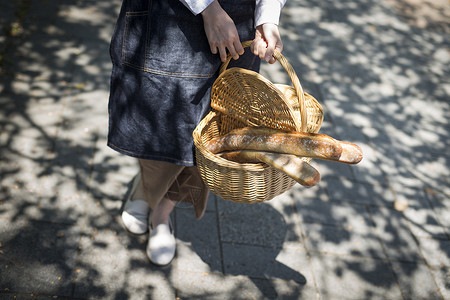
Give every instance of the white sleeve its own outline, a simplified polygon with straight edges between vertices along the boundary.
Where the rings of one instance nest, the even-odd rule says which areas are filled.
[[[196,15],[200,13],[214,1],[215,0],[179,0],[195,15]]]
[[[281,12],[281,10],[284,6],[287,0],[256,0],[255,17],[255,27],[265,23],[272,23],[278,25]]]

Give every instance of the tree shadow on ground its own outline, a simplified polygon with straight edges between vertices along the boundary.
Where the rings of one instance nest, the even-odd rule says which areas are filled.
[[[345,283],[362,282],[354,297],[370,298],[393,293],[398,283],[404,295],[415,295],[417,286],[401,282],[402,275],[412,279],[421,269],[424,257],[417,250],[421,237],[410,230],[413,224],[448,257],[448,232],[434,232],[433,224],[443,225],[448,211],[449,119],[448,95],[443,84],[449,73],[446,52],[448,48],[448,23],[439,21],[431,26],[417,27],[404,25],[404,13],[393,10],[389,2],[357,1],[327,1],[291,0],[287,4],[290,9],[281,19],[285,48],[283,52],[298,73],[305,88],[323,104],[326,115],[322,132],[363,145],[366,156],[360,167],[332,166],[318,161],[319,168],[324,174],[321,185],[315,190],[294,189],[285,195],[293,198],[293,202],[275,210],[267,204],[245,208],[233,222],[240,222],[240,229],[253,228],[249,216],[263,215],[256,231],[243,235],[228,228],[228,238],[222,241],[229,255],[230,265],[217,265],[202,245],[199,236],[189,238],[195,253],[215,271],[249,278],[265,298],[281,297],[274,282],[265,280],[274,278],[294,282],[293,293],[302,294],[306,272],[276,259],[288,242],[302,241],[311,256],[309,267],[315,270],[314,279],[321,294],[328,295],[336,288],[330,277]],[[108,53],[109,42],[120,1],[62,1],[16,0],[1,1],[0,90],[1,165],[0,228],[0,291],[6,295],[32,293],[43,296],[109,297],[123,299],[138,295],[163,297],[160,286],[174,290],[176,279],[172,267],[163,269],[149,266],[144,253],[145,237],[130,236],[122,228],[117,218],[127,186],[136,169],[134,161],[105,149],[106,117],[110,63]],[[251,240],[249,244],[262,246],[262,259],[255,268],[244,264],[247,258],[245,236],[264,237],[264,241]],[[401,196],[409,200],[411,209],[403,214],[392,210],[393,201]],[[289,83],[288,76],[279,71],[266,74],[273,82]],[[415,220],[413,212],[427,211],[427,221]],[[242,281],[228,291],[239,299]],[[436,289],[432,279],[423,289],[430,295]],[[388,257],[401,267],[396,269],[384,263]],[[446,8],[440,14],[439,19],[449,13]],[[291,218],[300,221],[297,230]],[[367,265],[366,257],[377,257]],[[234,208],[221,207],[230,214]],[[394,273],[397,279],[386,282]],[[236,238],[239,247],[231,247]],[[342,283],[340,292],[349,286]]]
[[[246,290],[256,298],[275,299],[282,297],[299,297],[304,294],[304,287],[311,291],[313,283],[308,281],[309,271],[304,265],[306,258],[304,250],[294,223],[287,222],[283,214],[269,204],[265,203],[253,204],[239,204],[211,195],[210,199],[213,203],[202,220],[195,220],[192,209],[188,207],[177,207],[176,214],[176,235],[181,245],[177,258],[179,267],[187,268],[195,280],[195,274],[210,274],[210,283],[215,284],[220,280],[227,281],[234,280],[233,285],[225,285],[230,290],[217,289],[214,294],[202,295],[198,291],[181,286],[180,291],[181,297],[206,299],[213,296],[218,297],[229,297],[232,289],[238,291],[238,283],[247,286]],[[286,285],[283,290],[278,284],[280,281]],[[188,263],[187,259],[195,259]],[[219,273],[222,276],[216,279]]]
[[[432,257],[420,254],[419,247],[425,237],[437,240],[436,250],[448,257],[448,244],[449,232],[445,230],[445,214],[450,204],[445,200],[450,194],[448,189],[449,167],[448,137],[450,109],[442,78],[450,71],[447,62],[449,23],[445,20],[450,10],[449,5],[426,4],[433,12],[435,18],[427,20],[430,26],[405,25],[406,10],[392,10],[392,1],[375,5],[369,1],[348,1],[316,3],[298,0],[286,3],[291,9],[282,20],[285,47],[283,52],[298,73],[303,86],[325,107],[325,121],[322,132],[343,140],[347,140],[362,146],[365,156],[362,164],[348,168],[317,161],[318,169],[326,171],[319,188],[324,191],[306,198],[304,193],[294,193],[301,218],[307,221],[303,228],[307,236],[315,235],[317,242],[307,241],[308,247],[320,255],[332,253],[385,258],[415,263],[394,268],[396,276],[415,277],[421,269],[417,262],[432,261]],[[364,269],[352,268],[350,262],[347,267],[368,284],[367,291],[374,292],[376,288],[370,287],[371,275],[366,278]],[[316,275],[321,293],[331,287],[329,276],[325,273]],[[415,295],[419,290],[399,279],[403,295]],[[406,200],[410,206],[403,214],[393,210],[393,204],[400,200]],[[439,290],[428,270],[427,294],[432,294]],[[386,264],[375,265],[375,274],[382,275]],[[267,72],[268,79],[280,80],[279,72]],[[366,249],[357,249],[357,238],[364,238]],[[408,1],[395,1],[398,7],[409,6]],[[427,219],[418,219],[419,212],[427,212]],[[330,263],[328,267],[331,272],[339,269]],[[356,215],[361,221],[355,225],[353,219]],[[344,283],[347,276],[342,273],[339,277]],[[345,249],[347,244],[352,245],[355,250]],[[319,198],[329,203],[316,203]],[[296,21],[299,15],[303,17],[301,22]],[[286,74],[283,81],[290,82]],[[388,284],[386,291],[395,285]]]

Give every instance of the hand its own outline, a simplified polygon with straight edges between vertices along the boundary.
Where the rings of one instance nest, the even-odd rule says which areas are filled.
[[[252,52],[256,55],[265,60],[271,64],[275,63],[276,59],[272,56],[274,52],[274,48],[281,52],[283,48],[283,46],[277,24],[270,23],[266,23],[256,27],[255,39],[253,41],[251,48]]]
[[[201,14],[204,22],[204,27],[212,53],[215,54],[219,53],[222,62],[226,62],[227,50],[234,59],[238,59],[244,52],[236,27],[233,21],[216,0],[209,5]]]

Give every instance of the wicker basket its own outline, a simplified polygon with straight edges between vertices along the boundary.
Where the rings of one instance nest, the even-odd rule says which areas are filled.
[[[296,182],[285,174],[263,163],[254,164],[232,162],[215,155],[205,148],[205,144],[213,138],[225,134],[234,129],[250,126],[256,127],[261,126],[290,131],[319,132],[323,119],[323,111],[321,105],[311,95],[304,93],[297,76],[292,67],[280,52],[276,51],[274,56],[287,72],[294,86],[274,84],[256,72],[240,68],[234,68],[226,69],[231,57],[222,65],[220,75],[214,83],[211,94],[211,104],[212,110],[198,125],[194,131],[193,136],[196,149],[196,159],[198,168],[203,179],[212,192],[226,200],[241,203],[256,203],[270,200],[291,188]],[[249,46],[251,42],[245,42],[244,47]],[[310,158],[302,158],[309,163]]]

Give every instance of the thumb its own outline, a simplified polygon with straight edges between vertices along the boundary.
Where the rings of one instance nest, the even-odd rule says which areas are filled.
[[[281,52],[282,48],[283,48],[280,35],[278,30],[278,26],[276,24],[268,23],[263,25],[264,37],[267,43],[266,53],[265,58],[269,63],[273,63],[277,60],[273,57],[274,50],[276,49]]]
[[[267,45],[265,56],[265,60],[269,62],[273,59],[274,50],[276,46],[276,39],[271,35],[266,35],[265,38]]]

